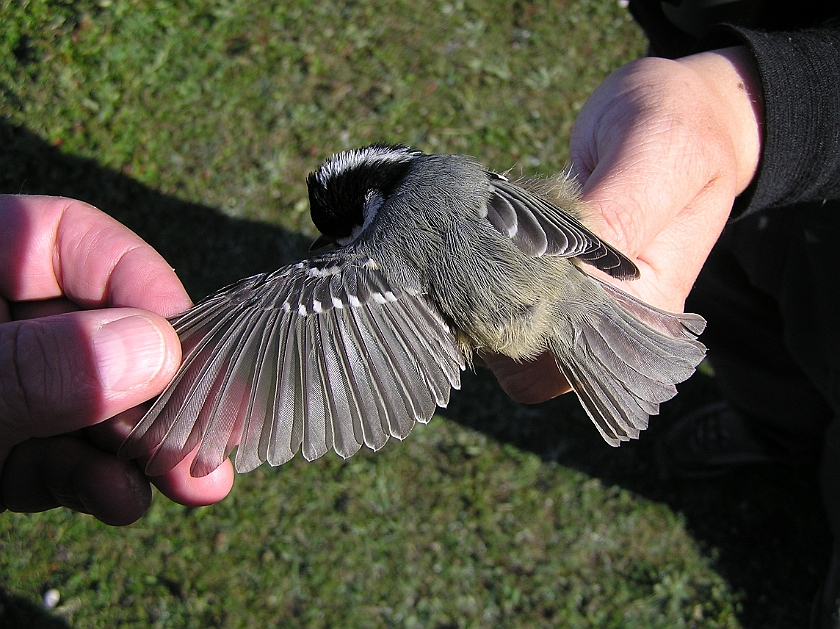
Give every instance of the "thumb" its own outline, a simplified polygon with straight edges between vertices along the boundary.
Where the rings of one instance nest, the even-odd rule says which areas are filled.
[[[97,423],[143,402],[160,393],[174,374],[180,362],[180,344],[176,333],[164,318],[147,311],[126,308],[71,312],[42,318],[0,324],[0,449],[7,451],[15,445],[33,437],[47,437],[77,430]]]

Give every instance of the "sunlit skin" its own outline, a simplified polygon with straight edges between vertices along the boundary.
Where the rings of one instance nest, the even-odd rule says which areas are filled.
[[[590,222],[596,233],[633,259],[642,272],[639,280],[621,283],[621,288],[660,308],[680,312],[696,277],[729,217],[733,201],[751,183],[758,165],[761,142],[761,95],[756,67],[745,47],[737,47],[693,55],[674,61],[657,58],[643,58],[624,66],[608,77],[586,102],[573,129],[570,152],[575,172],[583,186],[583,197],[595,211]],[[543,356],[532,362],[520,365],[503,356],[484,356],[484,361],[494,372],[506,393],[519,402],[532,403],[547,400],[569,391],[569,387],[549,357]]]
[[[170,499],[188,505],[204,505],[220,501],[232,487],[233,475],[229,462],[201,480],[188,476],[189,461],[161,477],[146,479],[136,462],[119,459],[114,454],[126,430],[126,422],[136,421],[140,411],[135,407],[161,392],[180,364],[180,342],[165,317],[190,307],[190,300],[173,270],[152,248],[131,231],[103,213],[83,203],[69,199],[0,195],[0,214],[4,228],[0,234],[0,378],[2,389],[0,436],[0,466],[2,470],[2,506],[15,511],[38,511],[63,506],[90,513],[108,524],[127,524],[142,516],[151,501],[150,479]],[[101,330],[111,331],[105,336],[120,345],[116,360],[96,353]],[[131,376],[125,368],[141,361],[150,373]],[[144,358],[137,353],[139,344],[151,349]]]

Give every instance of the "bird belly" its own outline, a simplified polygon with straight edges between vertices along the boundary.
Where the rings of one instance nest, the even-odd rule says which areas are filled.
[[[517,314],[512,314],[505,318],[500,316],[490,320],[462,322],[456,326],[456,336],[463,349],[469,352],[492,352],[506,355],[516,360],[527,360],[535,357],[547,349],[551,326],[545,323],[551,310],[546,303],[537,303]]]
[[[506,355],[517,360],[526,360],[535,357],[548,349],[549,340],[568,317],[561,301],[563,283],[567,281],[567,269],[571,268],[567,261],[562,261],[565,266],[558,264],[559,260],[529,259],[526,264],[506,265],[498,261],[489,269],[468,265],[460,268],[470,270],[461,277],[450,278],[447,313],[459,342],[468,355],[473,352],[492,352]]]

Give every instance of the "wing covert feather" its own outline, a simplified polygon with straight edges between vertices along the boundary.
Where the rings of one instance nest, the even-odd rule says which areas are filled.
[[[527,255],[535,257],[545,255],[576,258],[622,280],[639,278],[639,271],[633,262],[616,249],[603,241],[568,212],[535,193],[494,173],[487,173],[490,187],[490,195],[486,208],[488,220],[500,234],[511,239],[520,250]],[[577,198],[569,200],[580,203]]]

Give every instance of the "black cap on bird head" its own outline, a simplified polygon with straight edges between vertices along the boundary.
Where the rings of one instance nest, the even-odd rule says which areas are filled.
[[[314,224],[327,239],[344,244],[354,239],[370,223],[384,199],[391,195],[407,173],[413,159],[423,154],[404,145],[391,145],[379,143],[364,148],[349,150],[334,155],[307,177],[311,214]]]

